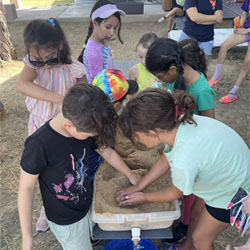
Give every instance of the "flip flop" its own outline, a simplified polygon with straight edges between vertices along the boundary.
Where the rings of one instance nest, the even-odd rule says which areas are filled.
[[[220,99],[220,102],[225,104],[230,103],[236,100],[237,98],[238,100],[238,96],[236,95],[233,96],[235,97],[231,99],[228,95],[223,97]]]
[[[222,76],[223,75],[219,76],[220,77],[216,80],[212,80],[214,79],[209,80],[208,83],[210,86],[211,87],[212,87],[216,84],[217,84],[218,81],[221,80]]]

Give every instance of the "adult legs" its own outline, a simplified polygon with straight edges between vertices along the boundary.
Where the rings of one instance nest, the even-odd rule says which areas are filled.
[[[236,34],[232,34],[224,41],[220,49],[218,56],[215,73],[214,74],[209,83],[210,85],[211,86],[212,86],[217,83],[221,75],[222,68],[227,55],[228,50],[235,46],[244,42],[245,42],[245,36],[243,35]],[[213,84],[212,82],[213,80]]]
[[[240,73],[233,88],[232,88],[227,96],[222,97],[220,101],[224,103],[228,103],[233,101],[237,99],[238,98],[236,94],[240,86],[245,80],[247,77],[250,70],[250,43],[249,43],[246,55],[243,62],[240,72]]]

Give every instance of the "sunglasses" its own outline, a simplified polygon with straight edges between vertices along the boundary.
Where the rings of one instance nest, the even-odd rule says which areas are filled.
[[[59,64],[59,59],[58,57],[46,60],[47,61],[35,60],[31,60],[29,51],[28,54],[29,58],[29,62],[33,65],[37,67],[42,67],[46,65],[46,64],[50,66],[55,66]]]

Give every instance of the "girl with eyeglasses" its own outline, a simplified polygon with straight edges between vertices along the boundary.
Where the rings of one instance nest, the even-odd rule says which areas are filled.
[[[81,81],[86,82],[85,71],[84,65],[77,61],[72,60],[69,46],[64,33],[57,20],[53,18],[50,18],[45,20],[37,19],[28,23],[24,30],[23,37],[27,53],[23,60],[25,65],[18,79],[17,86],[17,91],[18,91],[27,97],[25,103],[30,113],[28,125],[28,136],[32,134],[47,121],[56,116],[60,111],[63,99],[68,89],[74,85],[77,82]],[[44,208],[42,208],[36,227],[36,231],[45,231],[49,229],[46,217],[44,212]]]
[[[185,90],[189,92],[195,98],[197,105],[195,112],[195,114],[206,116],[213,118],[215,118],[214,109],[214,91],[209,85],[207,80],[203,73],[198,70],[204,68],[205,64],[202,67],[197,65],[199,64],[194,62],[196,60],[196,56],[197,52],[191,56],[191,58],[187,61],[186,56],[188,48],[184,46],[180,45],[175,41],[171,39],[165,38],[161,38],[152,43],[148,50],[146,56],[146,67],[152,74],[156,76],[156,80],[160,83],[161,87],[162,88],[172,92],[176,90]],[[199,50],[200,57],[204,57],[203,53]],[[193,44],[190,44],[190,50],[192,50]],[[189,65],[190,61],[192,61],[193,65]],[[203,63],[206,63],[204,59]]]

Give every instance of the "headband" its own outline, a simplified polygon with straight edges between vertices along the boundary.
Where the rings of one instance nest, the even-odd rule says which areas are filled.
[[[109,17],[113,15],[114,13],[119,12],[121,16],[125,16],[126,14],[125,12],[117,8],[117,6],[113,4],[107,4],[103,6],[102,6],[94,11],[91,16],[91,19],[92,21],[99,17],[99,18],[103,18],[104,19]]]

